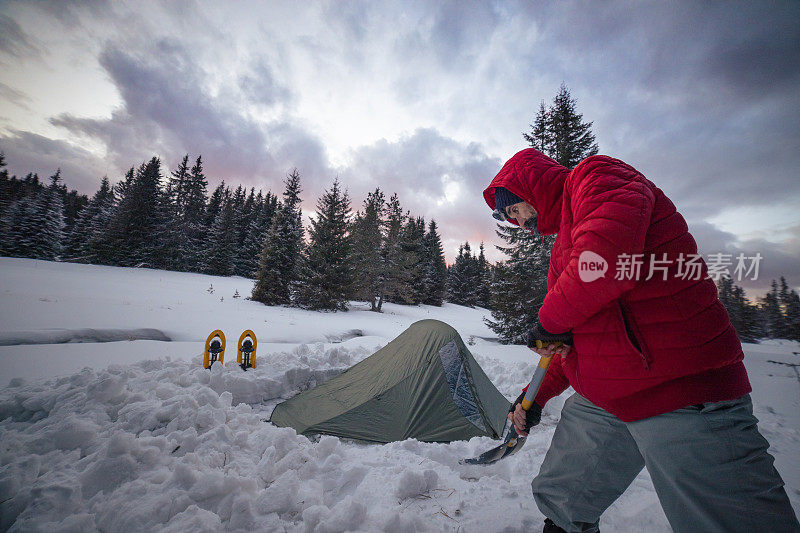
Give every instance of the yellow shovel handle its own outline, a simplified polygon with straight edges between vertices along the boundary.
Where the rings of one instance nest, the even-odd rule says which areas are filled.
[[[534,374],[529,384],[524,397],[521,403],[523,409],[528,410],[531,406],[542,383],[548,368],[552,360],[553,356],[542,356]],[[537,348],[538,344],[542,341],[537,341]]]

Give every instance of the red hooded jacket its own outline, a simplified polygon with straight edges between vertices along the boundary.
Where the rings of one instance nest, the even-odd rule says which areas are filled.
[[[483,194],[490,208],[495,209],[495,187],[504,187],[533,206],[538,214],[538,231],[544,235],[558,234],[552,249],[547,281],[548,291],[538,315],[543,328],[553,333],[572,332],[574,345],[566,357],[555,356],[535,401],[541,406],[571,385],[580,394],[627,423],[694,404],[733,399],[752,391],[743,361],[742,345],[718,296],[717,290],[685,221],[662,191],[635,169],[622,161],[605,156],[591,156],[582,161],[571,171],[533,148],[519,151],[502,168]],[[625,257],[642,260],[640,276],[620,275],[620,266],[626,264]],[[589,281],[586,259],[598,266],[605,260],[608,270],[599,278]],[[696,271],[689,264],[694,260]]]

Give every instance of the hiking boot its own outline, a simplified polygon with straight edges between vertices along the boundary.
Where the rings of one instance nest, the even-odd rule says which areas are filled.
[[[545,518],[544,524],[543,533],[566,533],[566,531],[553,523],[549,518]]]

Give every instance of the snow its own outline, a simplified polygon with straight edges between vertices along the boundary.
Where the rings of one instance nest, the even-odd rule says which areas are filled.
[[[152,328],[134,329],[99,329],[86,328],[82,329],[54,329],[33,331],[0,332],[0,346],[5,346],[39,344],[78,343],[93,343],[110,342],[126,340],[157,340],[170,342],[169,338],[160,331]]]
[[[231,295],[249,295],[253,281],[192,274],[0,258],[0,340],[0,428],[0,530],[115,531],[238,531],[516,531],[540,529],[543,518],[531,498],[530,483],[547,451],[566,393],[547,404],[542,421],[518,455],[491,466],[459,465],[458,459],[474,456],[498,443],[485,437],[439,445],[409,440],[382,445],[367,445],[327,436],[313,441],[265,422],[275,404],[338,373],[373,353],[418,319],[437,318],[455,327],[499,390],[511,400],[528,381],[539,359],[524,347],[499,345],[483,322],[486,311],[451,305],[410,307],[387,304],[383,314],[371,313],[365,305],[353,303],[348,313],[321,313],[257,304]],[[781,341],[745,346],[759,428],[768,440],[795,509],[800,509],[800,381],[798,370],[800,344]],[[614,531],[669,531],[668,525],[645,470],[603,516],[600,529]],[[243,329],[252,329],[258,337],[258,368],[244,372],[235,364],[235,343]],[[201,367],[203,343],[213,329],[222,329],[227,337],[226,363],[207,370]],[[161,331],[167,340],[117,340],[109,331],[133,334],[147,329]]]

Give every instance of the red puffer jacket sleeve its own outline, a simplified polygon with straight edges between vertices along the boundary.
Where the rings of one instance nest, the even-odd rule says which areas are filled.
[[[609,157],[602,160],[577,166],[573,183],[566,186],[571,189],[570,204],[574,219],[571,234],[573,246],[566,264],[553,286],[549,289],[539,313],[540,322],[548,332],[561,333],[572,330],[635,286],[637,279],[616,279],[616,267],[619,254],[642,254],[656,196],[644,181],[636,178],[638,174],[633,168]],[[594,252],[604,258],[609,268],[602,277],[592,281],[582,281],[579,275],[579,258],[584,251]]]

